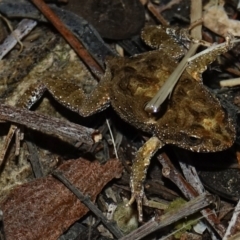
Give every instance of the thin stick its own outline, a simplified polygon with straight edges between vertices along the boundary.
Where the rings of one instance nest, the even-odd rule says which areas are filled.
[[[240,78],[236,78],[232,79],[224,80],[220,81],[220,86],[223,87],[230,87],[239,86],[240,84]]]
[[[123,236],[122,232],[119,229],[117,225],[114,221],[109,221],[103,214],[92,202],[89,197],[90,196],[86,196],[69,181],[61,172],[57,171],[56,170],[53,174],[53,176],[57,178],[59,180],[70,190],[77,196],[79,200],[89,208],[102,222],[107,229],[118,239]]]
[[[116,158],[119,159],[117,151],[115,142],[111,129],[109,122],[109,121],[107,118],[106,121],[109,131],[112,141],[113,145]]]
[[[33,172],[35,176],[35,178],[39,178],[44,177],[43,169],[38,156],[38,152],[36,147],[32,142],[26,141],[26,142],[28,149],[29,153],[29,157],[28,158],[32,167]]]
[[[191,8],[190,17],[191,25],[193,25],[201,19],[202,19],[202,0],[191,0]],[[197,24],[193,29],[192,27],[191,33],[191,37],[195,39],[201,40],[202,38],[202,24]]]

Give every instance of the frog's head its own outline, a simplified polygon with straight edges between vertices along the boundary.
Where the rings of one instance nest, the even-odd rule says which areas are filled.
[[[212,152],[221,151],[230,148],[233,144],[235,139],[236,133],[235,128],[231,120],[227,118],[225,114],[221,111],[217,113],[216,118],[208,118],[204,117],[202,120],[185,128],[186,129],[182,128],[177,134],[175,131],[175,136],[169,138],[174,140],[170,142],[181,147],[192,151],[201,152]]]
[[[161,126],[169,126],[165,129],[161,128],[161,131],[165,132],[165,142],[193,151],[202,152],[212,152],[221,151],[231,147],[234,142],[236,135],[236,131],[232,120],[229,118],[227,113],[223,108],[220,103],[203,85],[195,83],[191,78],[187,80],[180,80],[180,84],[177,85],[175,89],[166,112],[161,122]]]

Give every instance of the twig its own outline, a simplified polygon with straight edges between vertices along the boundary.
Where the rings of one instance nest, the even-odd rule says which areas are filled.
[[[122,232],[119,230],[115,222],[111,221],[108,220],[102,213],[91,201],[89,197],[82,194],[79,189],[78,189],[72,184],[69,181],[61,172],[57,171],[55,171],[54,173],[53,171],[53,176],[57,178],[59,180],[70,190],[78,197],[80,201],[86,205],[102,222],[107,229],[116,237],[119,238],[123,236]]]
[[[179,161],[180,166],[186,179],[194,188],[198,193],[199,194],[201,194],[205,192],[204,186],[202,184],[200,180],[195,167],[187,164],[185,163],[187,162]]]
[[[163,166],[163,170],[162,171],[164,176],[169,179],[174,183],[175,183],[185,196],[188,199],[192,199],[198,196],[198,194],[194,188],[188,183],[186,181],[182,176],[175,168],[170,161],[168,157],[165,153],[158,155],[158,159],[162,166]],[[207,208],[207,209],[202,210],[201,212],[206,219],[209,223],[218,233],[222,238],[225,232],[225,228],[219,221],[216,215],[212,210]]]
[[[29,153],[29,157],[28,158],[31,164],[33,172],[35,176],[35,178],[40,178],[44,176],[41,164],[39,160],[39,158],[37,152],[38,152],[35,145],[32,143],[28,141],[26,141],[26,142],[28,149]]]
[[[47,116],[33,112],[24,109],[8,106],[0,103],[0,119],[18,124],[34,130],[35,130],[51,135],[55,136],[63,140],[68,142],[74,146],[77,142],[81,142],[86,144],[91,145],[97,140],[101,138],[101,134],[99,134],[96,130],[75,124],[68,121],[57,118]]]
[[[151,220],[147,223],[142,226],[119,240],[129,240],[133,239],[137,240],[141,239],[157,230],[159,230],[175,222],[196,212],[212,203],[214,199],[211,195],[203,194],[188,202],[177,209],[169,212],[163,215],[157,220]]]
[[[232,218],[229,224],[225,234],[223,238],[223,240],[227,240],[231,238],[229,237],[233,237],[232,239],[239,239],[239,235],[238,236],[238,238],[234,238],[234,237],[235,234],[239,234],[240,223],[240,200],[239,200],[235,208],[234,212],[232,216]]]
[[[0,152],[0,166],[1,166],[4,160],[8,149],[14,135],[17,129],[17,126],[13,125],[11,125],[7,136],[4,139],[4,143],[2,148]]]
[[[37,22],[33,20],[27,19],[23,19],[18,25],[16,29],[8,36],[0,46],[0,61],[18,42],[21,46],[22,49],[22,42],[21,44],[19,40],[20,40],[30,32],[37,24]]]
[[[99,65],[92,57],[80,42],[66,26],[53,11],[49,8],[47,4],[46,4],[41,0],[31,0],[37,7],[42,13],[55,27],[62,35],[72,47],[87,66],[91,69],[93,74],[98,78],[102,77],[103,71],[103,70]]]
[[[232,79],[224,80],[220,81],[220,86],[223,87],[232,87],[240,85],[240,78],[236,78]]]
[[[159,9],[153,5],[151,1],[149,1],[147,5],[148,10],[154,15],[161,24],[165,26],[169,26],[169,22],[166,21],[160,13]]]
[[[189,165],[185,162],[181,161],[181,158],[179,162],[179,163],[183,173],[186,179],[194,188],[197,192],[199,195],[205,193],[205,191],[204,187],[201,182],[198,175],[195,167],[191,165]],[[209,232],[210,230],[212,235],[215,235],[215,232],[212,231],[213,230],[209,228]],[[202,225],[206,227],[208,226],[204,223],[206,222],[201,221]]]
[[[113,145],[116,158],[119,159],[117,151],[115,142],[111,129],[109,122],[109,121],[107,118],[106,121],[109,131],[112,141]]]

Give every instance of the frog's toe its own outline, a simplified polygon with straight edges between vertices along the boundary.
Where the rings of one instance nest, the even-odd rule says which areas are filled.
[[[130,200],[129,201],[126,205],[127,207],[129,206],[136,200],[138,212],[138,218],[139,222],[142,222],[143,218],[142,206],[143,204],[143,199],[145,199],[145,196],[141,196],[143,195],[139,193],[133,193]]]

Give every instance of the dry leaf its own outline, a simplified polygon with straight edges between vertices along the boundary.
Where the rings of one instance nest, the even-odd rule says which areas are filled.
[[[240,36],[240,21],[231,19],[229,19],[226,12],[223,7],[224,6],[219,6],[215,5],[207,9],[206,10],[203,15],[203,22],[204,26],[212,31],[217,34],[224,37],[228,36],[230,34],[234,36]]]
[[[48,177],[40,179],[27,183],[15,188],[9,195],[6,200],[1,203],[0,207],[3,212],[4,230],[6,235],[6,239],[31,240],[49,239],[48,240],[56,239],[72,224],[79,219],[89,211],[89,209],[83,205],[77,197],[60,182],[50,175]],[[105,165],[101,165],[97,162],[92,162],[82,159],[75,160],[68,160],[58,168],[72,184],[73,184],[85,195],[89,195],[92,201],[95,201],[96,197],[101,191],[105,184],[115,177],[119,177],[122,171],[122,167],[120,162],[116,160],[110,160]]]

